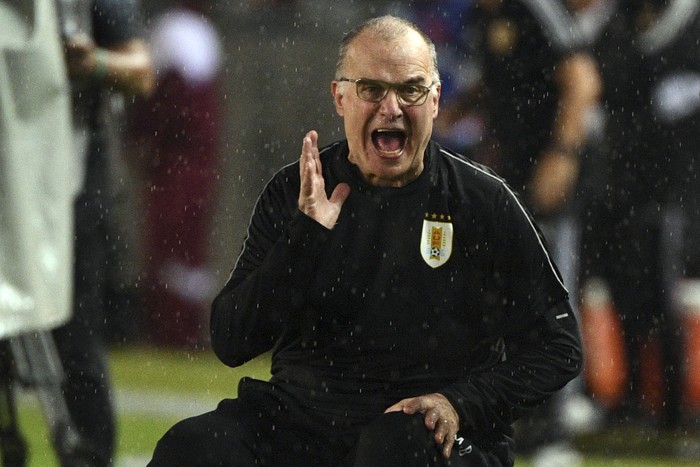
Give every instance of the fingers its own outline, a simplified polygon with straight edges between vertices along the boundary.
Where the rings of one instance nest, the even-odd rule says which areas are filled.
[[[450,456],[459,428],[459,417],[450,402],[441,394],[436,393],[423,396],[412,398],[402,400],[386,409],[385,413],[390,412],[401,411],[407,414],[421,413],[424,414],[424,423],[426,428],[434,432],[435,443],[442,447],[442,454],[446,459]]]
[[[425,414],[425,426],[434,432],[434,439],[437,445],[442,446],[442,453],[445,458],[449,458],[457,434],[459,429],[458,420],[448,411],[441,411],[437,409],[432,409]]]
[[[342,205],[350,194],[350,186],[346,183],[339,183],[336,187],[331,195],[331,197],[329,200],[332,204],[336,205],[338,210],[339,210]]]
[[[302,148],[299,165],[300,181],[300,189],[298,201],[298,208],[305,214],[329,229],[333,228],[337,221],[343,204],[349,195],[351,187],[346,183],[339,183],[333,190],[329,199],[327,196],[318,147],[318,134],[312,130],[307,133],[303,139]]]
[[[425,424],[428,429],[433,430],[435,443],[442,446],[442,453],[445,458],[449,458],[453,446],[459,429],[458,422],[456,418],[449,412],[442,412],[436,409],[434,409],[425,414]]]
[[[430,412],[426,413],[424,421],[427,428],[434,430],[437,426],[440,420],[441,416],[439,410],[431,410]]]
[[[312,130],[306,134],[303,140],[301,160],[302,165],[309,164],[314,173],[321,173],[321,170],[318,149],[318,135],[316,131]]]
[[[453,419],[447,418],[440,418],[435,422],[434,437],[435,441],[438,445],[442,445],[442,453],[445,458],[449,458],[458,431],[458,427]]]
[[[403,411],[403,406],[401,402],[399,402],[387,408],[384,412],[385,413],[395,412],[399,412]]]
[[[313,161],[312,148],[312,143],[311,139],[308,134],[303,138],[302,145],[302,149],[300,159],[300,174],[302,178],[302,183],[304,180],[304,176],[306,172],[309,167],[309,163]]]
[[[407,414],[412,414],[425,411],[421,409],[420,401],[422,399],[417,397],[413,398],[404,399],[398,402],[386,409],[384,413],[392,412],[396,412],[400,411]]]
[[[317,140],[318,136],[315,131],[309,131],[303,139],[299,168],[301,181],[301,194],[304,196],[310,196],[313,192],[314,176],[321,174],[320,162],[318,158]]]

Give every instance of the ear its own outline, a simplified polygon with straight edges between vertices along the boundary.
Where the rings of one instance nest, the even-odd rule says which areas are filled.
[[[438,83],[435,89],[435,92],[430,94],[430,99],[432,99],[433,103],[433,118],[436,118],[438,116],[439,108],[439,102],[441,94],[441,83]]]
[[[339,116],[344,116],[343,103],[343,99],[344,95],[341,89],[341,83],[335,80],[331,82],[331,91],[334,101],[336,111]]]

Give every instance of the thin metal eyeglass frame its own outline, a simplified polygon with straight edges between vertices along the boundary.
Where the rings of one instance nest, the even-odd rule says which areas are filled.
[[[356,94],[362,100],[367,102],[378,103],[382,101],[388,94],[390,89],[394,89],[400,104],[406,106],[418,106],[422,105],[427,101],[427,97],[432,87],[439,82],[434,81],[429,85],[427,86],[419,84],[401,83],[391,83],[375,79],[363,78],[354,79],[343,77],[337,78],[337,81],[342,82],[349,82],[355,84]],[[369,84],[378,84],[382,86],[384,90],[384,94],[377,100],[369,100],[362,97],[357,86],[358,83],[365,82]],[[396,88],[403,85],[412,86],[425,90],[419,102],[411,103],[406,101],[401,97],[400,93],[396,91]]]

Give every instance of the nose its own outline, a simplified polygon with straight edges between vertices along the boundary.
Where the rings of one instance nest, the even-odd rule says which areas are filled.
[[[398,95],[394,89],[389,89],[387,94],[379,103],[379,111],[382,115],[391,120],[394,120],[402,115],[402,110],[401,105],[398,100]]]

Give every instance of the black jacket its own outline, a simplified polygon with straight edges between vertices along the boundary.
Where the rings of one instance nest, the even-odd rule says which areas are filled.
[[[347,141],[338,142],[320,151],[328,193],[342,180],[352,187],[335,227],[330,231],[301,213],[296,206],[300,183],[298,162],[281,169],[265,188],[256,205],[241,254],[228,282],[213,303],[211,326],[213,348],[222,362],[235,367],[273,348],[272,381],[309,400],[309,406],[341,408],[357,416],[374,417],[401,398],[436,392],[444,393],[459,412],[462,432],[509,433],[509,424],[578,374],[582,358],[576,322],[559,276],[533,220],[509,187],[490,171],[432,142],[425,153],[425,169],[418,179],[401,189],[368,186],[348,159]]]

